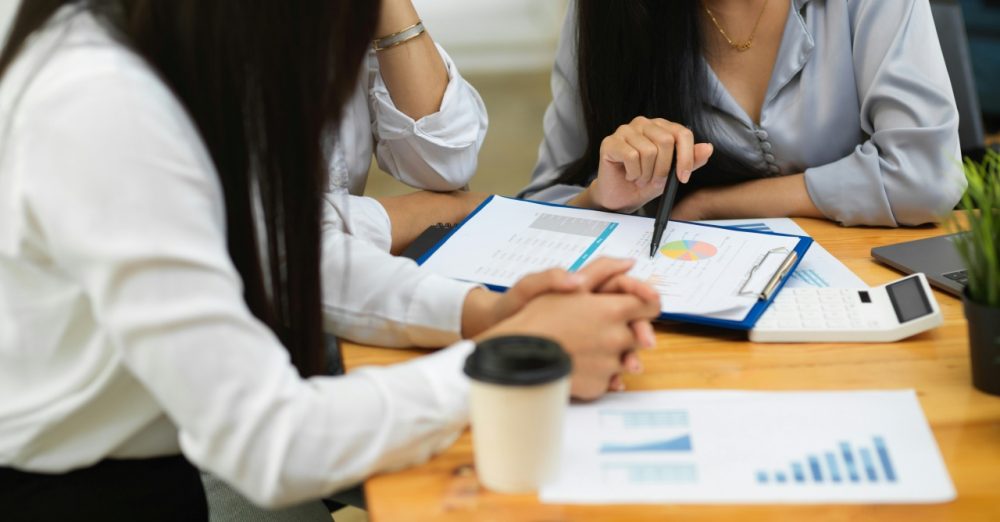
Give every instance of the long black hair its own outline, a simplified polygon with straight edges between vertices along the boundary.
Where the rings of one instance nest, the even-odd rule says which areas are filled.
[[[662,118],[685,125],[693,131],[697,142],[712,142],[712,129],[705,116],[705,105],[712,93],[704,61],[699,0],[577,0],[577,69],[587,142],[585,153],[562,173],[558,183],[584,185],[597,173],[601,142],[620,126],[639,116]],[[742,173],[748,173],[746,167],[717,146],[709,165],[692,178],[691,187],[706,183],[720,183]]]
[[[320,230],[321,196],[327,177],[321,137],[326,129],[340,117],[343,104],[353,90],[364,54],[373,34],[380,4],[377,0],[319,0],[313,1],[229,0],[23,0],[0,58],[0,79],[32,33],[41,27],[63,6],[72,5],[91,10],[116,35],[152,66],[183,104],[196,125],[220,176],[225,198],[229,254],[242,277],[249,309],[278,335],[303,377],[325,372],[320,291]],[[262,260],[254,201],[258,193],[263,212],[266,264]]]

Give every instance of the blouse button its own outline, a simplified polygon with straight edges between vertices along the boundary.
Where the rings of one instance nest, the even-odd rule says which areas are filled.
[[[762,130],[757,130],[755,133],[759,140],[763,141],[768,139],[768,133],[764,130],[760,129]]]
[[[761,143],[761,149],[766,153],[771,152],[772,148],[772,146],[768,141],[767,143],[766,141]]]
[[[781,170],[779,166],[773,164],[771,165],[770,165],[768,170],[773,174],[779,174]]]
[[[772,153],[767,153],[764,155],[764,159],[769,163],[774,163],[775,161],[775,157]]]

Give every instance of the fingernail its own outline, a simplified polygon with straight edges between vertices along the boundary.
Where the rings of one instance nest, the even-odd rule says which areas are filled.
[[[620,392],[626,390],[626,386],[624,382],[620,382],[616,384],[615,390]]]
[[[644,336],[645,338],[643,344],[644,348],[650,349],[656,347],[656,343],[655,334],[649,333]]]
[[[642,373],[643,366],[640,360],[634,357],[629,364],[629,371],[634,374]]]
[[[568,282],[570,286],[575,287],[579,287],[584,285],[586,279],[584,275],[577,273],[573,273],[568,278]]]
[[[661,188],[666,186],[667,180],[666,178],[657,178],[654,183],[657,188]]]

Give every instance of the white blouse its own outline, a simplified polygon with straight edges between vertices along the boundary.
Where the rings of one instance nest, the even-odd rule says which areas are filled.
[[[449,78],[439,111],[415,121],[396,108],[379,71],[379,63],[373,50],[368,54],[353,95],[345,107],[343,121],[330,140],[330,190],[326,198],[329,207],[323,227],[347,233],[324,245],[323,273],[326,329],[351,340],[386,346],[442,346],[460,339],[461,306],[471,286],[415,272],[408,260],[386,261],[391,245],[391,224],[385,209],[373,198],[363,197],[373,151],[381,169],[412,188],[437,191],[454,191],[467,185],[475,173],[478,154],[488,127],[486,108],[476,90],[462,78],[449,56],[439,47]],[[372,264],[382,266],[380,273],[370,270]]]
[[[241,280],[227,253],[223,194],[210,157],[182,106],[143,61],[109,37],[92,16],[63,8],[50,28],[33,37],[0,86],[0,465],[41,472],[63,472],[108,458],[137,458],[182,453],[196,465],[219,476],[254,501],[273,506],[314,498],[357,483],[373,473],[417,464],[450,444],[467,422],[467,381],[459,368],[472,345],[467,341],[403,365],[357,370],[347,377],[300,379],[276,337],[249,312],[243,300]],[[418,320],[431,313],[399,296],[450,282],[420,273],[416,266],[371,254],[371,264],[354,264],[340,301],[326,303],[332,317],[372,336],[387,321]],[[322,230],[326,253],[367,253],[373,246],[328,226]],[[382,297],[398,305],[399,317],[377,316],[379,295],[370,290],[357,302],[352,293],[371,282],[381,282]],[[390,283],[398,277],[416,281],[416,289]],[[428,333],[419,328],[409,336],[418,341]]]

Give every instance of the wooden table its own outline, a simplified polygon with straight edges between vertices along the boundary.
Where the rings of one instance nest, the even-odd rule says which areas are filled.
[[[978,392],[971,386],[966,327],[960,300],[936,291],[946,321],[943,326],[902,342],[882,345],[846,344],[778,345],[749,343],[744,335],[689,326],[672,326],[658,330],[658,348],[643,354],[645,374],[625,378],[629,390],[700,389],[787,390],[916,389],[958,493],[957,500],[947,504],[898,506],[862,505],[840,506],[695,506],[681,505],[635,506],[631,505],[571,506],[540,504],[534,495],[500,495],[479,488],[472,470],[473,457],[470,437],[467,431],[453,447],[423,466],[372,478],[365,485],[371,519],[377,522],[411,520],[539,521],[640,520],[894,520],[911,522],[938,520],[1000,520],[1000,398]],[[945,233],[938,227],[902,229],[846,228],[825,221],[800,219],[798,224],[870,285],[879,285],[900,276],[873,261],[869,252],[872,247]],[[346,345],[345,354],[347,367],[402,362],[423,352],[415,350],[392,350]]]

